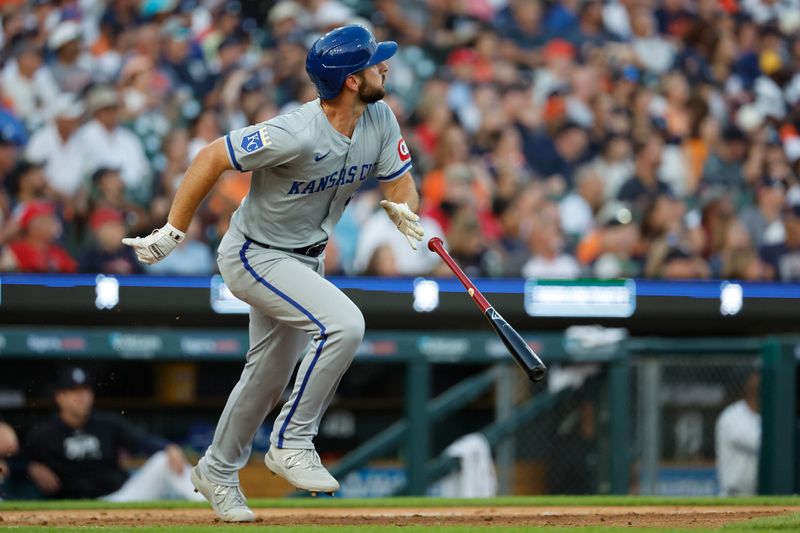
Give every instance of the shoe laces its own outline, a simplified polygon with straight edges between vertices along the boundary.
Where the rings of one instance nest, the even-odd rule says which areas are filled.
[[[293,468],[297,466],[304,466],[309,469],[312,470],[323,468],[320,457],[314,449],[302,449],[295,453],[287,456],[285,460],[287,469]]]

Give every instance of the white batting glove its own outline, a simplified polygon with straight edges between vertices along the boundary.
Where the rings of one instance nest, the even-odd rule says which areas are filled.
[[[419,223],[419,216],[412,212],[406,203],[396,203],[384,200],[379,204],[386,212],[389,217],[397,227],[400,232],[405,235],[412,249],[417,250],[416,241],[421,241],[424,235],[424,231]]]
[[[138,259],[143,263],[148,264],[153,264],[161,260],[169,254],[185,237],[185,233],[168,223],[164,227],[155,230],[149,235],[145,237],[125,238],[121,240],[123,244],[130,246],[134,249]]]

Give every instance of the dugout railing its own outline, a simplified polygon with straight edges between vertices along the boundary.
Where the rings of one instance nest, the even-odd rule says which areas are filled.
[[[647,435],[641,419],[664,414],[656,409],[641,414],[648,401],[660,401],[651,385],[664,378],[700,375],[699,385],[726,377],[714,367],[716,361],[748,367],[753,361],[759,364],[762,377],[763,442],[761,451],[760,492],[767,494],[797,493],[797,364],[800,340],[792,336],[773,336],[758,338],[678,338],[638,337],[600,345],[577,346],[562,334],[526,332],[524,336],[553,370],[561,366],[596,364],[601,367],[598,395],[592,399],[598,405],[599,433],[603,440],[596,492],[620,494],[630,492],[655,493],[648,479],[660,461],[652,435]],[[515,368],[500,342],[489,332],[419,332],[373,331],[368,334],[354,362],[398,364],[405,366],[404,416],[332,466],[339,477],[398,449],[405,468],[404,493],[423,494],[433,480],[458,465],[431,446],[441,421],[457,415],[459,409],[488,394],[494,410],[493,423],[479,428],[490,437],[501,478],[501,492],[512,492],[511,484],[502,478],[518,466],[518,458],[526,452],[521,435],[535,427],[543,414],[535,402],[536,398],[553,400],[549,408],[568,401],[567,396],[550,396],[545,384],[530,385]],[[14,374],[14,361],[66,359],[73,361],[103,360],[194,361],[239,361],[248,345],[246,330],[172,329],[1,327],[0,332],[0,379]],[[437,365],[476,365],[485,369],[432,399],[431,372]],[[512,424],[515,415],[528,409],[532,414]],[[549,436],[543,428],[537,438],[546,440]]]

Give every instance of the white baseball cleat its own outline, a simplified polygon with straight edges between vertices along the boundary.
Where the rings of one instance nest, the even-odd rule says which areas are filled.
[[[279,449],[272,445],[265,457],[266,466],[274,473],[281,476],[298,489],[309,491],[313,495],[319,492],[332,494],[339,489],[339,484],[324,467],[321,463],[320,457],[314,449]]]
[[[245,497],[238,486],[231,486],[219,485],[203,477],[197,466],[191,469],[190,477],[196,491],[203,495],[210,504],[218,517],[225,522],[255,522],[255,516],[246,503]]]

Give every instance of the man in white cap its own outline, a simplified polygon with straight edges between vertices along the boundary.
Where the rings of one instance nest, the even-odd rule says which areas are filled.
[[[90,148],[85,152],[89,175],[101,167],[118,168],[129,195],[136,200],[144,202],[149,198],[149,189],[152,175],[152,171],[141,141],[134,133],[119,124],[121,103],[117,90],[109,86],[97,86],[89,94],[87,100],[87,111],[94,118],[79,130],[78,135],[83,146]]]
[[[92,81],[92,70],[91,57],[85,53],[81,35],[81,27],[76,21],[66,20],[55,27],[48,38],[48,46],[55,54],[55,59],[51,66],[52,71],[60,89],[67,92],[78,93],[85,89]]]
[[[292,0],[282,0],[274,5],[270,10],[267,18],[271,31],[271,38],[275,41],[281,41],[294,32],[302,32],[306,30],[310,24],[310,15],[299,3]]]
[[[85,110],[84,104],[71,94],[65,93],[58,96],[52,104],[52,118],[45,126],[34,132],[25,150],[25,159],[43,165],[49,186],[63,197],[74,198],[79,192],[84,183],[87,172],[83,147],[75,135],[82,121]]]

